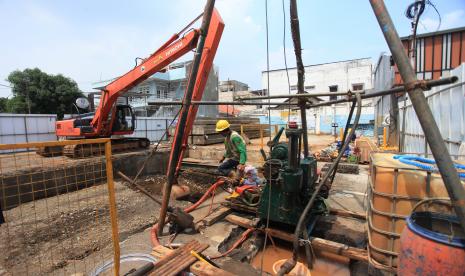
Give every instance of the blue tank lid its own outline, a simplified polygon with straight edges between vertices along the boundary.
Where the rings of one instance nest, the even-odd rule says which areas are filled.
[[[452,215],[433,212],[415,212],[410,215],[407,219],[407,225],[411,231],[425,238],[436,241],[443,244],[454,246],[454,247],[465,248],[465,233],[462,229],[460,225],[459,221],[457,217]],[[438,231],[437,229],[442,226],[444,228],[445,225],[450,225],[453,229],[454,234],[450,235]],[[436,225],[435,229],[431,229],[433,225]]]

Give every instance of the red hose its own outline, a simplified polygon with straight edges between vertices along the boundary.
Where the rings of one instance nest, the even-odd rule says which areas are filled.
[[[243,242],[246,240],[249,234],[256,230],[255,228],[250,228],[243,232],[243,233],[240,239],[239,239],[225,252],[219,255],[208,257],[211,259],[215,259],[223,257],[229,254]]]
[[[203,203],[216,189],[218,187],[224,184],[225,181],[223,179],[219,179],[212,185],[196,203],[183,210],[188,213],[189,213],[196,209],[199,205]],[[150,233],[151,241],[154,247],[159,246],[160,244],[157,233],[158,231],[158,223],[151,228]]]
[[[224,184],[224,180],[222,179],[220,179],[216,181],[204,194],[196,203],[183,210],[188,213],[189,213],[194,210],[207,199],[214,190],[216,190],[216,188]]]
[[[150,235],[151,241],[153,246],[156,247],[160,245],[161,245],[158,238],[157,234],[158,230],[158,223],[157,223],[153,225],[150,231]]]

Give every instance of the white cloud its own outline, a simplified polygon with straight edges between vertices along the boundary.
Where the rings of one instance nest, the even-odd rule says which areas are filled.
[[[442,19],[440,27],[441,30],[448,29],[465,25],[465,17],[464,19],[465,11],[463,10],[456,10],[442,16]],[[439,25],[439,20],[436,14],[432,14],[434,15],[426,17],[420,20],[420,28],[427,32],[432,32],[437,30]]]

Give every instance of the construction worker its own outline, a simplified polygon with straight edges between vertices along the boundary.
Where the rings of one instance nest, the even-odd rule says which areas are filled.
[[[216,125],[216,132],[218,132],[225,137],[224,143],[225,147],[225,152],[220,162],[221,163],[218,167],[219,172],[225,176],[229,176],[232,171],[236,168],[241,172],[243,172],[247,160],[246,145],[244,140],[238,132],[230,130],[230,123],[226,120],[219,120]]]

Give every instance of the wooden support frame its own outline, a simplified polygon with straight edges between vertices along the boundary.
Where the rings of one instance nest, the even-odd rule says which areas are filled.
[[[343,244],[332,241],[314,237],[310,237],[311,244],[315,249],[332,253],[338,255],[346,257],[350,259],[364,262],[368,263],[368,255],[367,250],[353,247]],[[240,226],[249,229],[254,228],[252,220],[248,219],[233,214],[229,214],[225,219],[229,222]],[[265,231],[271,236],[285,241],[292,242],[294,241],[294,235],[280,230],[270,228],[266,228]]]

